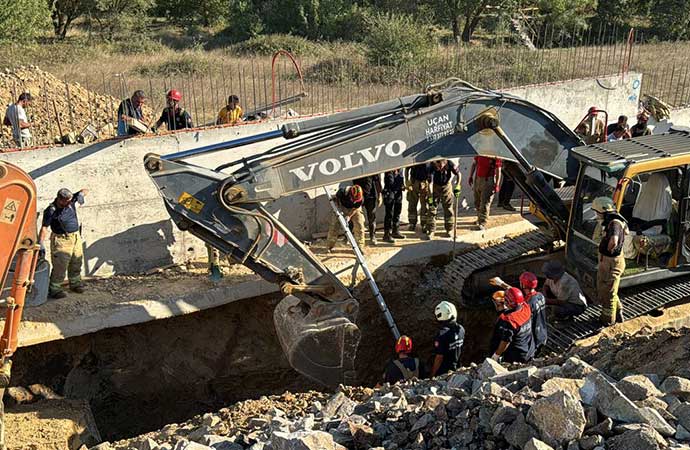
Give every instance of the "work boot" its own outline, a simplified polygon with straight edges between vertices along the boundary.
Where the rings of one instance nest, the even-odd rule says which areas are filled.
[[[396,227],[394,228],[392,233],[391,236],[396,239],[405,239],[405,236],[401,234],[399,229],[400,228]]]
[[[209,272],[209,279],[214,282],[217,282],[221,280],[223,276],[219,266],[217,265],[212,265],[212,266]]]
[[[377,239],[375,233],[371,232],[373,233],[370,233],[370,242],[372,246],[378,245],[377,244]]]
[[[82,285],[78,285],[76,286],[70,287],[70,290],[73,292],[80,294],[84,293],[85,291],[84,287]]]
[[[476,227],[476,229],[482,231],[480,230],[485,230],[486,228],[485,224],[481,223],[478,223]]]
[[[619,304],[618,308],[616,312],[616,317],[615,322],[618,323],[622,323],[624,322],[623,309],[622,304]]]
[[[390,230],[385,230],[384,232],[383,241],[389,243],[395,243],[395,241],[391,235]]]
[[[49,297],[53,299],[59,299],[66,298],[67,296],[66,292],[62,291],[57,291],[49,293]]]
[[[517,211],[518,210],[509,203],[504,203],[506,204],[501,205],[503,209],[508,211],[513,212]]]
[[[416,229],[416,224],[414,223],[410,223],[408,226],[408,230],[414,232]]]

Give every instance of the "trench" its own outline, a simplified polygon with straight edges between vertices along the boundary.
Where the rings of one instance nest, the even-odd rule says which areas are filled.
[[[281,297],[277,294],[242,301],[192,314],[102,331],[82,336],[19,349],[14,358],[12,385],[19,387],[41,382],[63,396],[88,400],[103,439],[111,441],[126,438],[159,429],[167,424],[183,422],[195,415],[219,409],[237,401],[290,391],[294,392],[323,388],[292,369],[283,355],[272,325],[272,311]],[[416,354],[424,361],[430,359],[433,337],[438,328],[432,311],[439,300],[449,300],[441,284],[442,260],[428,264],[381,268],[374,275],[401,331],[413,337]],[[355,289],[360,303],[358,323],[362,333],[356,364],[359,384],[372,386],[379,381],[383,368],[392,352],[393,339],[365,282]],[[466,338],[463,350],[463,363],[481,360],[486,355],[495,313],[490,309],[459,310],[459,319],[466,329]]]

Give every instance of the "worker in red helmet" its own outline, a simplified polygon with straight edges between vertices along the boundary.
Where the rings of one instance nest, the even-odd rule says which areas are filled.
[[[353,226],[353,234],[356,242],[361,249],[365,244],[364,217],[362,210],[362,206],[364,202],[364,194],[361,186],[356,185],[341,187],[333,198],[336,205],[345,218],[346,222],[352,222]],[[335,247],[338,237],[342,228],[337,216],[333,213],[330,223],[327,238],[327,251],[332,251]]]
[[[523,272],[519,278],[520,289],[527,304],[529,305],[531,312],[532,331],[534,340],[535,354],[536,356],[547,340],[548,333],[546,315],[546,300],[543,294],[537,291],[538,283],[538,278],[533,272]],[[498,277],[490,279],[490,284],[501,288],[507,290],[512,287]]]
[[[575,129],[581,134],[583,130],[587,130],[583,138],[586,144],[591,144],[605,142],[607,137],[606,130],[606,123],[599,117],[601,112],[605,117],[605,112],[599,109],[595,106],[591,106],[588,110],[587,115]]]
[[[494,328],[491,344],[492,357],[496,362],[501,360],[511,363],[519,362],[524,363],[529,361],[533,358],[535,350],[532,330],[531,311],[530,307],[525,301],[522,291],[514,286],[504,290],[503,296],[495,295],[494,302],[497,310],[500,314]]]
[[[181,130],[182,129],[193,128],[193,122],[190,114],[180,106],[182,95],[180,91],[173,89],[166,94],[167,105],[163,110],[162,114],[152,129],[155,133],[159,127],[164,123],[166,124],[169,131]]]
[[[387,383],[393,384],[403,380],[408,380],[414,378],[422,378],[424,375],[422,366],[418,358],[412,357],[413,345],[411,337],[403,335],[396,341],[395,348],[396,355],[388,364],[385,369],[383,376],[383,381]]]

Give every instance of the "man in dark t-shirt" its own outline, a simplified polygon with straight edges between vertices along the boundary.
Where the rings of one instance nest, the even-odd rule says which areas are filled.
[[[435,307],[435,315],[440,326],[440,329],[434,339],[432,352],[434,357],[430,375],[432,377],[444,374],[450,371],[455,370],[459,367],[462,347],[464,341],[465,331],[461,324],[457,324],[457,310],[453,304],[447,301],[442,301]]]
[[[505,291],[504,302],[496,302],[496,310],[501,312],[495,325],[491,341],[492,359],[497,361],[501,359],[506,362],[514,363],[519,362],[523,363],[531,360],[534,355],[534,339],[532,331],[531,309],[524,299],[522,292],[518,288],[510,287]]]
[[[190,114],[180,106],[180,102],[182,99],[182,94],[174,89],[167,92],[167,107],[163,109],[163,111],[160,117],[152,129],[155,132],[164,122],[166,125],[168,130],[171,131],[190,128],[193,128],[193,123]]]

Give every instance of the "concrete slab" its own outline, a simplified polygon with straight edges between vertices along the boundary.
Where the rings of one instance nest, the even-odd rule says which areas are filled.
[[[258,297],[278,292],[278,286],[264,281],[243,266],[234,265],[226,269],[226,277],[218,284],[210,282],[202,269],[191,272],[168,270],[148,275],[132,276],[119,276],[89,281],[87,293],[81,294],[71,294],[65,299],[51,301],[38,307],[26,309],[19,333],[19,346],[23,347],[87,334],[107,329],[174,317],[220,306],[240,300]],[[413,232],[407,232],[408,238],[394,245],[390,244],[365,249],[371,272],[389,267],[419,263],[432,257],[449,253],[454,245],[451,238],[438,238],[431,241],[422,241]],[[534,226],[521,218],[520,214],[501,214],[497,209],[495,215],[490,220],[488,229],[483,231],[471,231],[474,216],[465,215],[458,220],[457,252],[466,251],[480,244],[531,230]],[[336,253],[326,255],[322,241],[311,245],[316,254],[321,256],[326,265],[346,283],[350,280],[355,256],[343,245]]]

